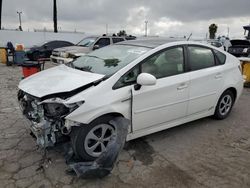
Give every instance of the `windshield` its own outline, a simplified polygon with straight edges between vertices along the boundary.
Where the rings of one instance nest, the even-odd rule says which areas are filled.
[[[150,48],[134,46],[124,45],[112,45],[92,52],[75,60],[72,64],[74,68],[84,71],[86,71],[101,74],[108,76],[110,76],[136,59],[146,52],[150,50]]]
[[[78,46],[89,47],[90,46],[96,41],[97,37],[87,37],[89,38],[85,38],[82,40],[77,44]]]

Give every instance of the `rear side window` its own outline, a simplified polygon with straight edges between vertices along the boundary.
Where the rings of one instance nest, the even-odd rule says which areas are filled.
[[[215,60],[213,52],[211,49],[197,46],[190,46],[188,47],[189,61],[189,69],[192,70],[197,70],[206,68],[211,67],[215,65]]]
[[[216,50],[214,50],[214,52],[216,56],[218,59],[219,64],[221,65],[225,64],[226,60],[226,55]]]
[[[114,38],[112,39],[114,44],[115,43],[116,43],[124,41],[124,39],[122,38]]]

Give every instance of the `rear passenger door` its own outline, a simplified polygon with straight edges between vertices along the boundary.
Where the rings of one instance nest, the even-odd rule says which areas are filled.
[[[188,115],[194,115],[205,112],[212,109],[216,106],[218,96],[223,85],[223,75],[222,66],[218,65],[216,57],[213,50],[209,48],[201,46],[195,45],[190,45],[186,47],[187,51],[188,61],[188,67],[190,78],[190,88],[188,112]]]

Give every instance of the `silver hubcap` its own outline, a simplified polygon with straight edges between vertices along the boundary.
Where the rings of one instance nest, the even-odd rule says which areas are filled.
[[[225,115],[230,111],[232,104],[232,99],[230,95],[225,95],[222,99],[219,106],[219,110],[220,114],[224,116]]]
[[[84,145],[86,153],[89,155],[93,157],[98,157],[102,154],[101,153],[105,151],[108,144],[113,134],[115,134],[115,130],[114,129],[111,125],[107,124],[101,124],[97,126],[90,130],[85,139]]]

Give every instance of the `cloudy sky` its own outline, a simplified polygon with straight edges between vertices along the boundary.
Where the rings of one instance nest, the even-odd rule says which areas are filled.
[[[243,37],[244,32],[241,26],[250,24],[250,0],[139,0],[135,1],[129,0],[58,0],[58,24],[59,30],[75,30],[95,34],[101,34],[106,32],[106,24],[108,24],[108,32],[111,33],[117,32],[122,29],[126,30],[128,34],[141,35],[145,34],[145,20],[148,20],[148,31],[150,35],[171,36],[182,36],[192,34],[197,37],[205,37],[208,31],[208,27],[211,23],[215,23],[219,26],[218,35],[227,35],[229,27],[230,37]],[[17,10],[22,12],[23,30],[41,29],[45,27],[48,29],[53,29],[52,4],[53,0],[3,0],[2,26],[6,28],[18,28],[18,19]]]

